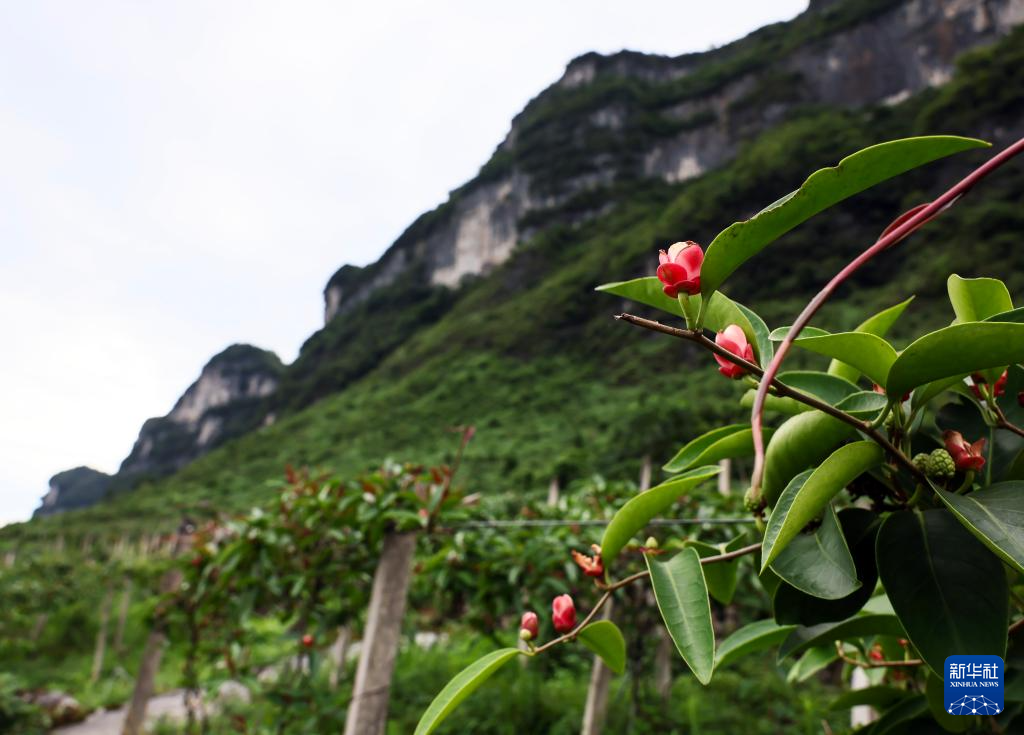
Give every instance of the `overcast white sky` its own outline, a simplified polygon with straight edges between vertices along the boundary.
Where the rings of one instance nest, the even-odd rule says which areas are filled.
[[[393,2],[67,1],[4,2],[0,7],[0,406],[0,524],[29,516],[54,472],[82,464],[114,472],[147,417],[165,414],[210,356],[235,341],[273,349],[288,362],[322,319],[321,288],[341,263],[371,263],[416,215],[444,201],[448,191],[472,177],[507,131],[511,119],[532,96],[557,79],[570,59],[589,50],[610,52],[625,48],[668,54],[707,49],[804,10],[808,0],[719,0],[715,3],[583,0],[495,2],[447,0]]]

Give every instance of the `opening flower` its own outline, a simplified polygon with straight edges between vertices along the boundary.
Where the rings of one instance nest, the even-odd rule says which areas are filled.
[[[959,432],[953,431],[945,431],[943,437],[947,451],[951,455],[958,470],[967,471],[977,471],[985,465],[985,459],[983,455],[987,439],[981,438],[972,444],[967,442]]]
[[[560,633],[566,633],[572,630],[576,624],[576,611],[571,595],[564,594],[554,598],[552,605],[552,618],[555,629]]]
[[[987,383],[986,378],[980,373],[975,373],[971,375],[971,382],[970,387],[975,396],[980,400],[985,399],[980,386]],[[992,388],[992,398],[998,398],[1005,394],[1008,377],[1008,370],[1003,372],[994,384]]]
[[[524,640],[531,640],[537,637],[539,633],[539,621],[536,612],[528,611],[523,613],[520,624],[520,638]]]
[[[737,356],[742,358],[751,363],[755,362],[753,349],[741,327],[733,323],[723,331],[717,334],[715,341],[717,345]],[[746,370],[738,365],[715,353],[715,359],[719,366],[719,372],[729,378],[735,379],[745,374]]]
[[[671,298],[676,298],[680,292],[692,295],[700,293],[700,272],[704,257],[703,251],[697,243],[690,241],[676,243],[670,246],[667,252],[663,250],[659,251],[659,266],[657,270],[657,277],[663,285],[663,292]]]
[[[582,570],[585,575],[597,578],[602,577],[604,573],[603,563],[601,557],[601,551],[599,545],[593,544],[591,548],[595,556],[588,556],[574,550],[571,551],[572,557],[576,563]]]

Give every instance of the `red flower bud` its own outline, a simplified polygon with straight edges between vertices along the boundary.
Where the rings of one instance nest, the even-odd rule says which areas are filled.
[[[1008,370],[1003,372],[996,382],[993,387],[993,397],[999,397],[1005,394],[1007,381],[1008,381]]]
[[[571,552],[572,557],[576,563],[583,571],[585,575],[592,577],[598,578],[603,576],[604,571],[600,548],[598,545],[594,544],[590,548],[595,552],[593,557],[582,554],[573,549]]]
[[[663,285],[663,292],[671,298],[676,298],[681,291],[692,296],[700,292],[700,271],[704,257],[703,251],[697,243],[690,241],[673,243],[667,252],[663,250],[659,251],[659,266],[657,270],[657,276]]]
[[[752,346],[749,343],[745,334],[739,325],[731,324],[724,331],[717,334],[715,341],[717,345],[737,356],[753,363],[755,360]],[[719,372],[729,378],[735,379],[745,374],[746,370],[715,353],[714,357],[719,366]]]
[[[576,612],[573,600],[567,593],[554,598],[552,605],[552,618],[555,629],[560,633],[566,633],[570,631],[575,627],[576,621]]]
[[[953,431],[947,431],[942,435],[947,450],[951,455],[958,470],[967,471],[977,471],[985,465],[985,459],[983,455],[987,439],[982,438],[972,444],[967,442],[959,432]]]
[[[531,640],[537,637],[539,633],[539,622],[537,614],[531,611],[523,612],[520,624],[520,637],[526,640]],[[528,634],[527,638],[524,634]]]
[[[301,640],[302,646],[308,649],[312,647],[314,642],[313,636],[309,634],[303,635]]]

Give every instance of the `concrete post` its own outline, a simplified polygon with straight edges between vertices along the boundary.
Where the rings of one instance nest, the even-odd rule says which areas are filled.
[[[411,533],[386,536],[375,576],[352,697],[347,715],[344,735],[383,735],[386,727],[391,680],[398,651],[417,536]]]

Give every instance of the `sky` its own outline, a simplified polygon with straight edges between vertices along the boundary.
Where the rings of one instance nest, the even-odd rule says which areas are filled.
[[[448,192],[472,177],[508,131],[512,117],[537,93],[558,79],[568,61],[586,51],[613,52],[624,48],[673,55],[720,46],[767,23],[791,18],[805,8],[808,0],[719,0],[715,3],[583,0],[492,2],[457,0],[355,2],[156,0],[35,1],[0,4],[0,509],[0,524],[29,517],[55,472],[83,464],[112,473],[128,453],[145,418],[166,414],[211,356],[235,341],[273,349],[287,362],[323,320],[322,288],[341,264],[374,261],[417,215],[445,201]]]

